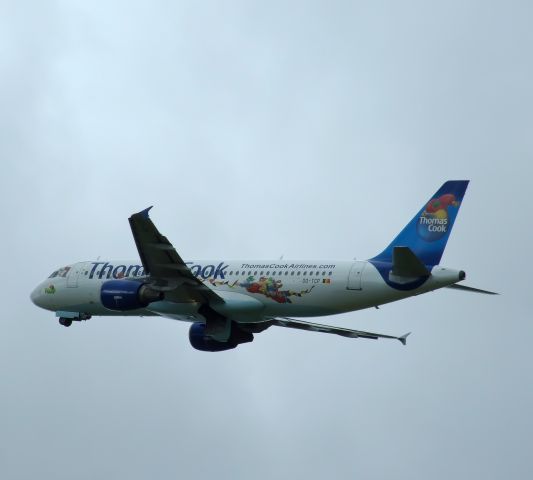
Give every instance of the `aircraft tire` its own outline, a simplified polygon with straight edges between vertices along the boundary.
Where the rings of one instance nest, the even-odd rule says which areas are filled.
[[[59,319],[59,323],[64,326],[66,327],[70,327],[72,323],[72,319],[61,317]]]

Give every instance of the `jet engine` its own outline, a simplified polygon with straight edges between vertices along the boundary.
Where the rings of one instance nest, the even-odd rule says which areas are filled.
[[[252,333],[246,332],[241,329],[234,323],[233,323],[230,337],[227,342],[223,342],[215,340],[205,333],[206,323],[196,322],[191,325],[189,332],[189,339],[192,346],[197,350],[214,352],[232,349],[243,343],[252,342],[254,337]]]
[[[163,300],[164,296],[163,292],[156,291],[146,284],[130,280],[110,280],[103,283],[101,288],[100,297],[102,305],[111,310],[120,311],[125,311],[145,308],[151,303],[156,301]]]

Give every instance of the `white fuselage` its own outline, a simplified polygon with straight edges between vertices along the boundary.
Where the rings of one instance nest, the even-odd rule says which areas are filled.
[[[388,284],[373,263],[366,261],[288,261],[284,260],[268,261],[219,261],[186,262],[192,272],[226,301],[226,306],[220,306],[220,313],[229,314],[238,321],[259,321],[266,317],[315,317],[352,311],[380,305],[447,286],[462,280],[460,271],[434,266],[431,275],[417,288],[402,289],[394,288]],[[158,315],[186,321],[196,321],[199,317],[197,312],[200,305],[194,302],[179,303],[162,300],[154,302],[144,309],[118,312],[107,309],[101,304],[100,295],[102,284],[108,280],[127,278],[144,279],[144,271],[138,261],[91,261],[76,263],[61,269],[36,287],[30,296],[35,304],[52,311],[82,313],[88,315]]]

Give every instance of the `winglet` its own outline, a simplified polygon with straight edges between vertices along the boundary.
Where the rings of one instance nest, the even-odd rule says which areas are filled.
[[[397,338],[403,345],[406,345],[406,341],[407,337],[412,333],[410,332],[407,333]]]
[[[137,215],[141,216],[146,219],[149,218],[149,211],[154,207],[152,206],[149,207],[137,213]]]

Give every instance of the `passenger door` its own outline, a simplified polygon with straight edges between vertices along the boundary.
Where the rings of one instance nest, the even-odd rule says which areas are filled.
[[[80,274],[84,271],[84,266],[85,268],[86,263],[79,263],[72,265],[72,266],[67,276],[67,287],[74,288],[78,287],[78,282]]]
[[[362,290],[362,276],[363,272],[366,262],[362,261],[355,261],[352,266],[349,273],[347,284],[347,289],[352,290]]]

